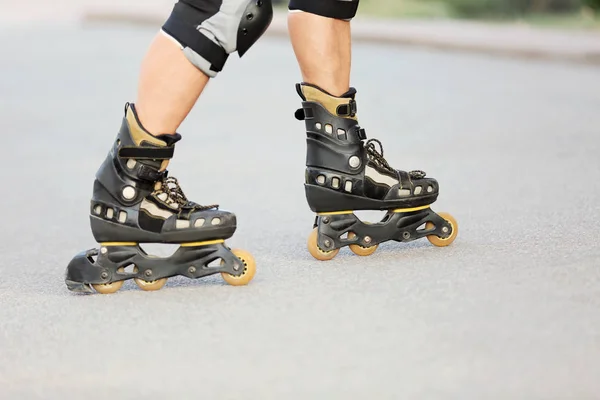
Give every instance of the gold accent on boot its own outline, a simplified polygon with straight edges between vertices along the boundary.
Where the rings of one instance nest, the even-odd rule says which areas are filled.
[[[138,147],[140,146],[142,141],[145,141],[154,145],[162,147],[166,147],[166,143],[163,141],[153,136],[142,127],[141,123],[130,106],[127,111],[126,118],[128,123],[129,131],[131,137]]]
[[[166,143],[163,141],[153,136],[148,132],[144,129],[136,114],[133,110],[133,107],[128,107],[126,115],[126,119],[128,124],[129,132],[130,136],[137,146],[140,146],[143,141],[158,146],[162,147],[166,147]],[[159,171],[161,172],[165,171],[168,166],[170,160],[163,160],[160,167]]]
[[[337,116],[337,107],[341,105],[349,105],[351,98],[343,98],[332,96],[314,87],[310,86],[301,85],[302,91],[307,101],[316,102],[323,106],[331,115]],[[353,117],[346,116],[345,118],[357,120],[357,114]]]

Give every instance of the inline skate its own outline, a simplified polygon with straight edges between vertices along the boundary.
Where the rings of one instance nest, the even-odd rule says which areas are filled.
[[[296,111],[296,119],[305,121],[307,140],[307,150],[305,180],[305,192],[309,208],[317,214],[307,245],[310,255],[321,261],[333,259],[342,247],[348,246],[352,252],[360,256],[367,256],[374,253],[379,244],[388,241],[409,242],[426,237],[435,246],[448,246],[454,241],[458,233],[458,224],[452,216],[446,213],[435,213],[429,206],[437,200],[439,192],[438,182],[434,179],[426,177],[426,173],[418,170],[408,172],[392,168],[384,157],[382,143],[376,139],[367,140],[366,131],[359,126],[357,118],[356,91],[353,87],[341,97],[334,96],[314,85],[304,83],[295,85],[302,102],[302,108]],[[360,210],[374,210],[387,211],[382,219],[376,223],[363,222],[353,213]]]
[[[174,153],[174,146],[181,138],[180,134],[153,136],[142,127],[133,104],[125,105],[125,115],[120,129],[111,149],[96,175],[90,207],[90,220],[92,233],[101,248],[87,250],[76,255],[67,267],[65,281],[69,291],[91,293],[95,291],[105,294],[117,292],[126,280],[133,279],[142,290],[150,291],[162,289],[169,277],[182,276],[195,279],[218,273],[231,285],[244,285],[251,281],[255,273],[255,262],[251,254],[242,250],[232,250],[225,245],[225,240],[231,237],[236,229],[236,216],[232,213],[220,210],[218,205],[201,205],[188,200],[175,178],[168,176],[167,166]],[[179,248],[169,258],[160,258],[149,254],[140,247],[140,243],[178,244]]]

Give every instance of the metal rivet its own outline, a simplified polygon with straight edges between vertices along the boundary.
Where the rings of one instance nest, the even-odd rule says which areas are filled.
[[[248,31],[245,27],[242,31],[243,35],[247,35],[248,33]]]
[[[107,249],[106,247],[102,247],[100,251],[102,254],[106,254],[107,253]]]
[[[248,20],[252,20],[254,16],[253,15],[252,13],[248,13],[246,16],[247,21]]]
[[[369,243],[373,240],[368,236],[367,235],[364,239],[365,244],[366,243]]]
[[[145,271],[145,275],[148,277],[150,277],[152,275],[152,271],[148,269],[148,270]]]
[[[349,163],[350,167],[355,169],[356,168],[360,167],[361,163],[361,162],[360,158],[356,156],[352,156],[351,158],[350,156]]]
[[[107,279],[109,275],[108,274],[107,272],[102,272],[101,276],[103,280],[104,279]]]
[[[326,224],[328,224],[330,222],[330,218],[328,217],[324,217],[323,219],[323,223]]]
[[[443,231],[441,232],[448,233],[449,230],[448,227],[443,227],[442,230]]]
[[[404,239],[406,239],[410,238],[410,233],[408,232],[404,232],[403,235]]]
[[[122,197],[126,200],[131,200],[135,198],[137,194],[137,193],[134,187],[130,186],[127,186],[122,189]]]
[[[192,267],[189,267],[188,271],[191,275],[192,274],[196,272],[196,268],[194,266],[190,266]]]
[[[236,272],[237,271],[241,268],[240,267],[239,263],[235,262],[233,268]]]
[[[324,243],[326,247],[330,247],[331,243],[331,241],[329,240],[325,240]]]

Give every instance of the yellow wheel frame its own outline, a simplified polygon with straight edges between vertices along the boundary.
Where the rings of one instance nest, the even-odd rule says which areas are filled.
[[[435,235],[428,235],[427,238],[430,243],[438,247],[445,247],[450,245],[456,238],[458,234],[458,225],[456,220],[448,213],[442,212],[437,214],[451,225],[452,229],[451,235],[447,238],[443,239]],[[426,229],[432,229],[436,225],[431,222],[427,222]]]
[[[316,259],[320,261],[327,261],[333,259],[339,252],[339,248],[331,251],[325,251],[321,249],[318,245],[318,228],[314,228],[308,238],[307,243],[307,247],[311,255]]]
[[[256,264],[254,259],[252,255],[248,252],[244,250],[240,249],[233,249],[232,252],[235,256],[241,260],[244,266],[244,270],[241,276],[236,276],[223,272],[221,274],[222,278],[230,285],[235,286],[240,286],[247,285],[253,278],[256,272]],[[223,265],[225,261],[221,261],[221,265]]]

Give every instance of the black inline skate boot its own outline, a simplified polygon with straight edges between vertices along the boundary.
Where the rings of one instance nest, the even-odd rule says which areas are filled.
[[[218,209],[218,205],[203,206],[188,200],[181,189],[176,179],[168,176],[167,166],[174,153],[174,144],[181,139],[180,134],[153,136],[144,129],[139,121],[133,104],[127,104],[121,128],[111,150],[96,174],[90,208],[90,219],[93,236],[101,247],[80,253],[68,264],[65,281],[69,291],[92,293],[92,288],[101,293],[113,293],[120,289],[125,280],[133,279],[142,290],[160,290],[169,277],[180,275],[193,279],[221,273],[224,280],[231,285],[246,285],[255,275],[255,263],[251,254],[242,250],[231,250],[223,243],[236,231],[236,219],[235,214]],[[149,255],[139,247],[139,243],[181,244],[178,250],[169,258],[160,258]]]
[[[295,86],[304,106],[296,112],[296,118],[305,121],[307,137],[307,149],[305,187],[306,197],[311,210],[317,213],[314,228],[308,240],[308,250],[318,260],[329,260],[334,258],[342,247],[347,246],[357,255],[365,256],[373,254],[379,244],[390,240],[407,242],[426,237],[436,246],[447,246],[453,242],[458,232],[458,226],[453,217],[445,213],[435,214],[429,206],[436,201],[439,193],[438,183],[421,171],[406,172],[392,168],[383,156],[382,144],[376,139],[368,140],[364,129],[359,126],[357,119],[356,91],[353,87],[345,94],[339,97],[333,96],[316,86],[304,83]],[[353,213],[358,210],[386,210],[387,212],[381,221],[373,224],[362,221]]]

